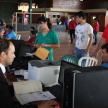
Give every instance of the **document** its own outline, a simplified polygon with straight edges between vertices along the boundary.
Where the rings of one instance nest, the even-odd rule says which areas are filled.
[[[14,82],[13,81],[14,90],[16,94],[21,94],[33,92],[42,91],[42,85],[40,81],[34,80],[30,80],[28,81]]]
[[[23,105],[33,101],[37,101],[48,100],[55,99],[56,97],[52,95],[49,91],[45,91],[47,92],[40,92],[30,93],[18,95],[16,95],[16,97],[20,103],[21,104]]]

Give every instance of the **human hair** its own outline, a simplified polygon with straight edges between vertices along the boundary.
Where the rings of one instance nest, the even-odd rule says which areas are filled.
[[[34,34],[36,37],[36,32],[34,31],[30,31],[30,33]]]
[[[6,25],[6,28],[10,27],[8,26],[10,25]]]
[[[93,19],[97,21],[98,19],[99,18],[95,18]]]
[[[32,31],[35,31],[35,27],[31,27],[30,28],[34,30]]]
[[[104,44],[101,48],[103,49],[101,50],[106,49],[107,54],[108,52],[108,43]]]
[[[3,51],[4,52],[7,54],[8,54],[9,47],[10,45],[10,41],[9,41],[5,39],[1,40],[0,41],[0,55]]]
[[[75,16],[79,16],[80,19],[82,17],[85,21],[86,18],[85,13],[83,11],[79,11],[78,14],[77,12]]]
[[[71,16],[71,19],[73,17],[74,19],[74,16]]]
[[[52,27],[52,25],[49,18],[43,16],[41,17],[37,20],[37,23],[45,22],[43,23],[47,22],[47,25],[50,30]]]
[[[4,31],[1,27],[0,29],[0,33],[4,32]]]
[[[8,26],[8,30],[9,29],[13,30],[13,27],[12,26]]]

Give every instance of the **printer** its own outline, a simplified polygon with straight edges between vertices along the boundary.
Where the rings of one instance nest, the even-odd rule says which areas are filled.
[[[38,80],[42,82],[40,83],[43,83],[45,87],[50,87],[50,86],[58,84],[58,80],[60,69],[60,65],[59,64],[49,60],[31,60],[33,61],[29,61],[28,64],[28,80]]]

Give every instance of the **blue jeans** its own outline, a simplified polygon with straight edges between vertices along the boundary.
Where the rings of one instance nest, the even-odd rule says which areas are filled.
[[[89,53],[82,52],[86,49],[78,49],[76,46],[75,48],[75,56],[79,59],[82,57],[89,57]],[[82,67],[86,66],[85,65],[86,60],[83,60],[81,64]]]
[[[98,32],[94,32],[94,34],[95,44],[97,44],[97,36]]]
[[[22,23],[24,23],[24,18],[26,17],[22,17]]]

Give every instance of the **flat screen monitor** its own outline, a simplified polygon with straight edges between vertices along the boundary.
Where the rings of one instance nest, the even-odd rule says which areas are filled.
[[[21,45],[19,50],[18,57],[22,57],[26,55],[26,53],[31,53],[32,49],[31,47],[25,45]]]
[[[77,65],[63,60],[61,61],[60,72],[58,81],[60,85],[63,85],[64,75],[64,70],[70,68],[76,68],[81,67]]]

